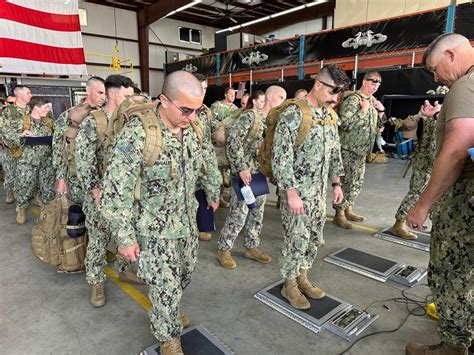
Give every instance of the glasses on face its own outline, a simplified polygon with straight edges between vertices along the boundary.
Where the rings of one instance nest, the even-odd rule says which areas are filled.
[[[186,116],[185,117],[192,115],[193,113],[198,114],[199,112],[202,108],[202,106],[197,109],[192,109],[184,107],[183,108],[178,106],[168,97],[164,94],[161,95],[163,96],[170,102],[181,112],[182,116]]]
[[[381,79],[377,79],[367,78],[369,79],[364,79],[371,82],[375,84],[381,84],[382,82],[382,80]]]
[[[318,80],[320,83],[327,87],[332,89],[331,93],[334,94],[338,94],[343,92],[344,90],[345,92],[345,87],[343,86],[338,86],[332,85],[322,81]]]

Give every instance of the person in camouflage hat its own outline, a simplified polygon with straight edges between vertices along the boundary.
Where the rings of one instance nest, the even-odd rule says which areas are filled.
[[[342,92],[349,83],[349,79],[342,69],[334,65],[327,65],[317,75],[312,89],[303,101],[312,112],[313,121],[308,134],[301,145],[294,147],[303,117],[303,110],[295,104],[289,105],[281,115],[277,125],[273,142],[272,169],[280,194],[280,208],[284,233],[284,237],[279,260],[280,272],[285,281],[281,291],[282,295],[297,309],[308,309],[311,305],[305,296],[316,299],[324,297],[325,292],[308,280],[308,271],[312,267],[322,235],[325,219],[327,180],[331,177],[333,189],[333,203],[341,203],[343,196],[340,184],[340,177],[343,173],[337,124],[337,114],[329,108],[336,102],[338,94]]]
[[[104,270],[107,264],[106,255],[107,247],[111,238],[111,232],[108,227],[105,220],[101,215],[98,209],[101,191],[102,167],[106,153],[106,137],[99,137],[98,129],[99,123],[91,112],[81,123],[76,139],[75,159],[76,163],[77,176],[84,194],[83,210],[86,216],[86,225],[89,237],[85,261],[86,281],[91,286],[90,301],[94,307],[102,307],[106,302],[105,282],[106,278]],[[107,123],[115,110],[126,98],[134,94],[134,84],[130,78],[116,74],[108,76],[104,84],[107,97],[107,102],[103,110]],[[119,279],[124,282],[139,284],[144,284],[130,269],[131,267],[119,256],[116,260],[115,265],[119,272]]]
[[[183,323],[188,323],[187,317],[181,316],[180,301],[184,290],[188,285],[197,260],[198,248],[198,233],[196,218],[198,203],[194,195],[198,178],[204,184],[209,206],[215,210],[218,206],[220,180],[218,171],[210,165],[205,175],[201,175],[204,159],[204,145],[201,127],[197,126],[196,115],[202,107],[204,93],[198,80],[191,74],[184,71],[175,71],[165,78],[158,108],[155,112],[148,111],[149,119],[155,120],[161,132],[163,148],[152,167],[145,163],[143,153],[146,140],[144,127],[141,120],[134,115],[115,139],[103,181],[101,200],[101,211],[113,230],[120,254],[132,261],[138,260],[138,274],[149,287],[149,298],[153,306],[149,312],[152,333],[160,342],[161,355],[183,354],[180,339]],[[136,201],[134,193],[138,180],[141,198]]]
[[[202,174],[204,176],[208,167],[213,170],[218,170],[217,160],[211,137],[216,128],[216,121],[212,119],[212,112],[204,103],[200,110],[197,114],[197,118],[202,128],[204,140],[204,147],[203,154],[204,162]],[[206,94],[208,83],[206,77],[200,73],[193,73],[201,84],[205,96]],[[212,234],[208,232],[199,232],[199,240],[204,241],[208,241],[212,239]],[[203,190],[206,188],[199,178],[196,188],[196,191]]]
[[[93,108],[101,108],[105,102],[106,96],[105,92],[104,79],[94,76],[89,78],[86,84],[86,97],[81,103],[70,109],[63,112],[56,120],[53,138],[53,166],[56,173],[56,193],[63,195],[67,195],[68,199],[77,204],[82,206],[84,200],[85,194],[76,173],[69,168],[67,159],[65,155],[65,149],[68,139],[66,136],[68,129],[74,126],[71,115],[77,114],[81,115],[85,114]]]
[[[406,355],[467,355],[473,339],[474,311],[473,293],[474,285],[474,205],[471,198],[474,194],[474,162],[469,159],[467,149],[474,145],[474,58],[474,50],[466,37],[453,33],[446,33],[435,39],[428,47],[423,56],[423,64],[433,73],[435,81],[445,84],[450,88],[444,99],[442,108],[432,106],[425,110],[429,116],[437,116],[436,156],[430,180],[415,206],[407,214],[407,225],[420,231],[426,229],[424,223],[431,211],[432,224],[428,273],[428,280],[439,317],[438,332],[441,343],[434,345],[410,343],[406,346]]]
[[[395,124],[399,123],[406,130],[414,135],[416,134],[416,129],[420,120],[422,123],[422,129],[421,136],[417,143],[412,161],[412,169],[413,171],[409,186],[409,190],[403,199],[395,215],[396,221],[394,225],[391,229],[391,232],[404,239],[413,240],[417,239],[417,235],[411,232],[406,225],[406,216],[409,210],[413,207],[428,183],[431,173],[436,150],[436,120],[431,117],[426,116],[425,108],[431,106],[427,100],[417,115],[411,116],[403,120],[396,120]],[[440,106],[436,101],[435,106]]]
[[[26,86],[21,85],[17,85],[13,91],[15,98],[15,103],[5,107],[0,115],[0,139],[7,145],[9,144],[5,139],[5,133],[11,127],[9,126],[17,127],[18,122],[21,122],[24,116],[30,113],[30,109],[28,105],[32,96],[30,89]],[[6,197],[5,202],[8,204],[14,203],[15,199],[14,195],[16,175],[16,161],[12,155],[11,150],[7,147],[4,153],[2,164],[5,173],[4,182],[4,189],[6,193]],[[11,142],[9,146],[13,147],[15,143]]]
[[[257,156],[259,147],[261,146],[266,125],[265,118],[271,108],[279,105],[286,97],[286,91],[278,86],[272,86],[271,92],[278,91],[283,94],[281,100],[272,100],[272,106],[268,105],[265,113],[263,109],[267,100],[264,92],[259,90],[253,92],[247,104],[247,108],[233,124],[229,130],[229,136],[226,147],[232,175],[239,175],[244,185],[249,185],[253,174],[259,172],[259,164]],[[250,210],[244,201],[239,201],[234,190],[232,189],[230,210],[219,238],[217,255],[220,263],[224,268],[232,269],[236,267],[236,263],[230,254],[235,241],[241,231],[245,227],[244,236],[245,256],[265,264],[271,262],[271,257],[261,251],[258,247],[260,243],[260,235],[263,224],[264,211],[266,199],[266,195],[256,196],[257,207]]]
[[[54,182],[55,184],[52,162],[52,150],[50,145],[24,145],[24,137],[40,137],[53,135],[53,120],[48,117],[49,109],[48,100],[38,97],[33,97],[28,105],[31,113],[24,116],[21,120],[12,122],[8,127],[5,133],[5,138],[9,143],[19,148],[20,156],[15,158],[16,164],[16,170],[15,193],[17,204],[17,215],[16,219],[18,224],[26,224],[26,210],[32,200],[39,192],[43,205],[54,199],[55,193]]]
[[[369,71],[364,75],[361,88],[357,91],[350,93],[344,99],[340,106],[338,111],[340,119],[339,133],[341,146],[341,153],[345,171],[345,175],[342,181],[342,187],[344,198],[343,203],[334,205],[336,213],[333,223],[343,228],[350,229],[353,225],[348,221],[354,221],[361,222],[366,218],[353,212],[353,205],[361,190],[364,178],[366,159],[367,155],[372,152],[376,137],[379,128],[383,127],[385,121],[384,108],[381,102],[375,99],[373,95],[378,89],[382,82],[380,74],[375,71]]]

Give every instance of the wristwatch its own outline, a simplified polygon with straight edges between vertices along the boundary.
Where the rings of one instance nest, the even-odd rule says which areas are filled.
[[[332,187],[341,186],[341,183],[339,182],[334,182],[333,184],[332,182]]]

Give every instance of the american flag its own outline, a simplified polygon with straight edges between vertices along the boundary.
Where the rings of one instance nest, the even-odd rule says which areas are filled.
[[[87,75],[78,11],[78,0],[0,0],[0,73],[40,74]]]

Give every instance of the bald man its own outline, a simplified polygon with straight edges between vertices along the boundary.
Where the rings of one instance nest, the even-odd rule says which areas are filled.
[[[280,105],[286,99],[287,95],[286,90],[281,87],[276,85],[271,85],[273,86],[268,87],[265,92],[265,104],[262,110],[264,114],[264,117],[266,117],[271,109]]]
[[[474,283],[473,274],[474,238],[474,207],[471,198],[474,194],[474,163],[469,159],[467,151],[474,143],[474,55],[474,51],[468,39],[458,34],[442,34],[430,44],[423,57],[423,63],[433,74],[436,81],[448,86],[450,90],[445,97],[442,108],[432,105],[430,115],[437,118],[437,153],[429,183],[413,209],[407,214],[407,222],[410,227],[420,230],[426,229],[423,224],[431,211],[432,223],[428,280],[439,317],[438,331],[441,343],[432,346],[411,343],[406,346],[406,355],[416,355],[467,354],[473,338],[474,309],[473,294]]]
[[[198,180],[205,187],[209,208],[217,209],[220,189],[220,177],[216,166],[208,166],[205,175],[201,174],[204,161],[205,142],[196,118],[203,104],[204,93],[200,83],[193,75],[184,71],[176,71],[166,77],[157,109],[145,111],[148,119],[154,121],[161,133],[163,149],[152,166],[147,166],[143,151],[146,143],[146,133],[140,117],[133,116],[117,137],[111,152],[108,168],[104,176],[100,209],[114,233],[119,253],[130,261],[138,261],[138,274],[149,287],[149,298],[153,306],[149,313],[152,333],[160,342],[160,355],[183,354],[180,339],[181,329],[189,324],[189,318],[180,312],[180,300],[196,264],[198,251],[198,231],[196,220],[198,204],[194,194]],[[140,184],[141,199],[137,201],[134,196],[136,184]]]

